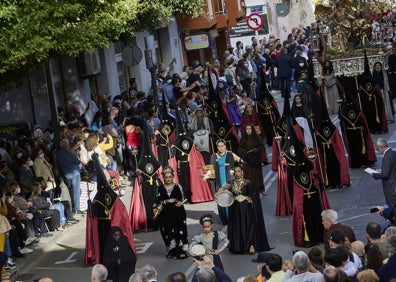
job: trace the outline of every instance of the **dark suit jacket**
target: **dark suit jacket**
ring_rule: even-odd
[[[373,178],[377,179],[381,179],[382,181],[383,190],[386,201],[386,203],[389,207],[393,207],[396,203],[396,152],[389,148],[385,153],[383,157],[382,164],[382,169],[381,173],[374,173]]]
[[[216,267],[213,267],[212,269],[214,272],[216,277],[216,281],[223,282],[230,282],[232,281],[228,275],[220,269]],[[196,282],[198,281],[195,273],[191,280],[192,282]]]
[[[285,54],[282,54],[282,55],[276,58],[276,60],[275,64],[278,69],[277,72],[278,78],[289,78],[290,80],[292,73],[292,59],[289,55]]]
[[[382,266],[378,271],[378,275],[380,279],[381,282],[385,282],[392,281],[389,279],[396,278],[396,255],[392,255],[389,259],[387,263]]]
[[[18,178],[21,189],[21,194],[24,195],[30,195],[32,191],[32,184],[35,180],[34,172],[31,168],[29,173],[28,169],[24,166],[22,164],[18,171]]]

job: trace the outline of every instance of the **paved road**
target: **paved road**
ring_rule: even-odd
[[[46,238],[33,247],[37,250],[25,258],[18,260],[18,281],[31,281],[36,278],[49,276],[58,282],[81,281],[89,281],[90,268],[83,265],[85,238],[85,232],[84,219],[78,224],[73,226],[63,234],[55,233],[53,238]],[[368,221],[379,221],[383,220],[379,215],[369,213],[369,207],[376,205],[383,205],[384,199],[380,181],[376,181],[360,169],[352,169],[350,173],[352,184],[349,188],[333,190],[326,190],[332,208],[338,211],[340,220],[353,228],[359,240],[365,241],[365,227]],[[276,195],[276,175],[270,171],[270,166],[264,166],[266,188],[268,195],[262,198],[262,203],[270,245],[276,248],[272,251],[279,254],[285,259],[292,257],[292,251],[298,249],[293,244],[291,229],[292,219],[275,217]],[[165,250],[159,232],[142,232],[134,234],[138,251],[138,267],[148,263],[153,264],[159,272],[159,282],[170,273],[178,271],[185,272],[190,278],[195,268],[191,259],[179,260],[170,260],[165,258]],[[223,261],[226,270],[234,282],[239,277],[249,274],[255,274],[257,270],[256,265],[250,261],[254,256],[229,254],[226,250],[223,256]],[[200,232],[200,226],[198,220],[203,213],[215,212],[217,206],[212,202],[189,205],[186,205],[188,221],[189,238]],[[390,140],[390,146],[396,149],[396,141],[395,124],[390,124],[390,129],[388,134],[372,136],[374,141],[379,137],[384,137]],[[131,191],[129,187],[126,194],[122,199],[129,206]],[[226,230],[218,221],[214,228]],[[376,166],[380,167],[381,157],[380,155]]]

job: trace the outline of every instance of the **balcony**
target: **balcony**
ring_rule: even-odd
[[[227,13],[229,17],[228,22],[228,26],[236,26],[237,22],[243,17],[245,13],[245,9],[244,2],[243,0],[227,0],[226,4],[227,6]]]
[[[225,0],[212,0],[212,5],[213,5],[216,18],[216,29],[223,29],[228,27],[228,19],[227,8]]]
[[[190,17],[192,16],[180,15],[178,15],[179,28],[181,29],[190,30],[196,30],[209,29],[213,27],[217,22],[217,18],[213,7],[213,2],[217,0],[206,0],[203,9],[206,15],[195,18]]]

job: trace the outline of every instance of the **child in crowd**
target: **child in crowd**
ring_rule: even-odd
[[[220,269],[224,270],[220,255],[221,252],[229,246],[229,241],[227,237],[223,232],[219,231],[213,231],[213,224],[214,220],[212,215],[208,214],[204,214],[200,219],[200,223],[202,227],[203,231],[202,233],[193,237],[190,246],[190,252],[193,256],[197,255],[192,250],[193,246],[200,244],[205,247],[205,255],[208,255],[212,260],[215,266]]]

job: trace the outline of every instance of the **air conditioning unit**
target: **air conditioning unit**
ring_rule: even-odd
[[[80,75],[83,76],[88,76],[97,74],[101,72],[101,67],[99,55],[99,52],[96,48],[94,51],[90,52],[84,52],[80,54],[78,58],[80,71]]]

